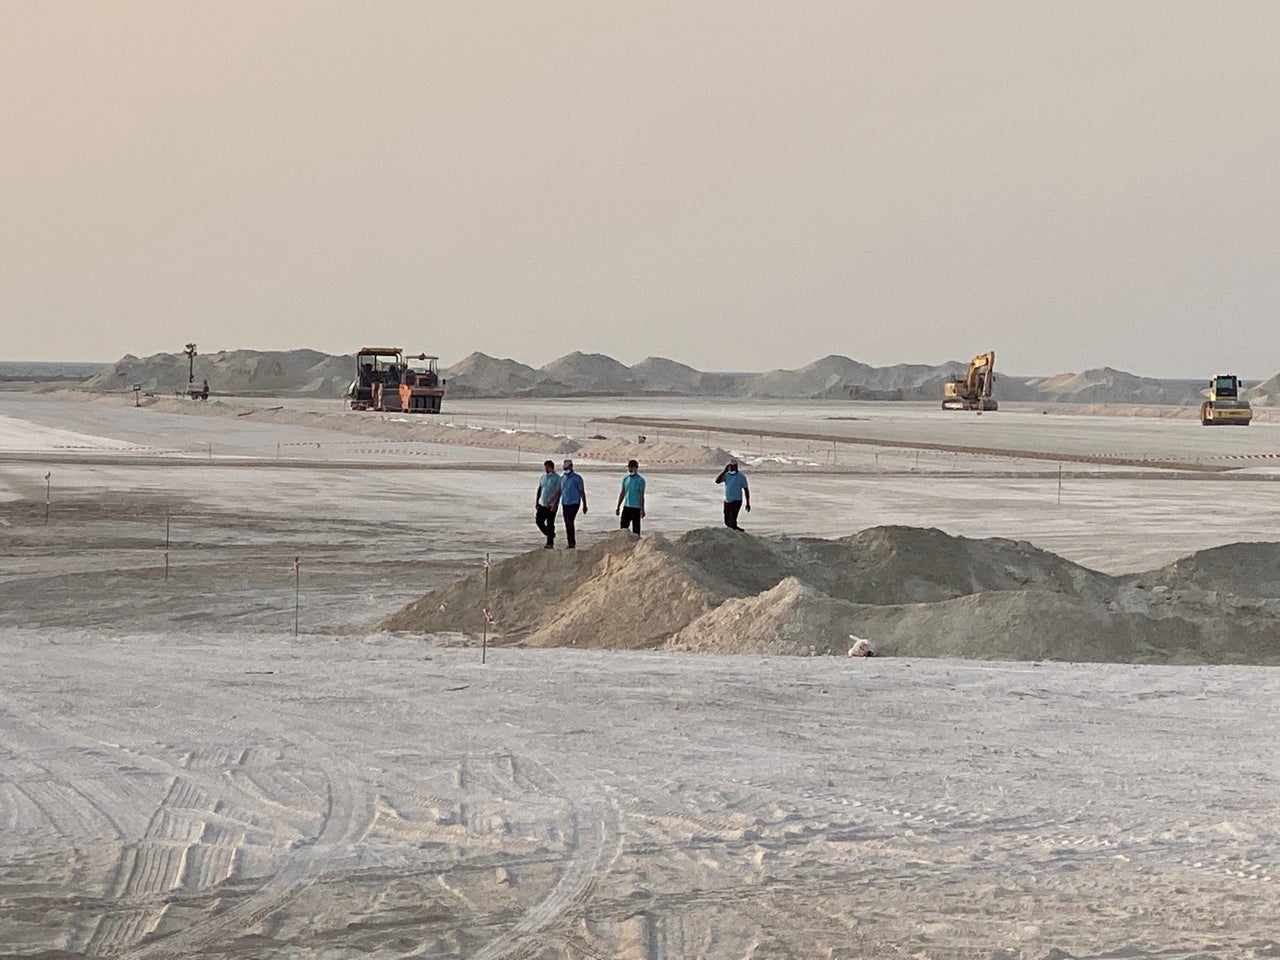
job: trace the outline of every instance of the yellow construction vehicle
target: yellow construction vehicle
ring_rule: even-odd
[[[944,383],[944,394],[941,407],[945,410],[974,410],[981,412],[985,410],[994,411],[998,409],[998,405],[992,394],[994,372],[995,352],[991,351],[974,357],[971,361],[966,377],[954,377]]]
[[[348,388],[346,395],[352,410],[396,411],[408,413],[440,414],[446,381],[439,377],[437,356],[422,354],[406,357],[400,347],[363,347],[356,353],[356,376]],[[409,361],[418,361],[415,367]]]
[[[1202,425],[1234,425],[1248,426],[1252,418],[1251,404],[1241,396],[1242,382],[1234,375],[1216,375],[1209,381],[1208,398],[1202,402],[1200,409],[1200,417]]]

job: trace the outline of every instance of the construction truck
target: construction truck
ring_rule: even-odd
[[[998,409],[998,405],[992,394],[994,379],[994,369],[995,355],[992,351],[974,357],[970,362],[967,374],[963,377],[954,377],[944,382],[943,389],[942,410],[957,410],[994,411]]]
[[[1248,426],[1252,418],[1251,404],[1241,394],[1242,382],[1234,375],[1215,375],[1210,381],[1206,399],[1202,403],[1200,409],[1200,418],[1202,425],[1235,425]]]
[[[356,354],[356,375],[346,393],[351,409],[435,414],[440,413],[446,381],[439,377],[437,357],[423,353],[406,358],[400,347],[362,347]]]

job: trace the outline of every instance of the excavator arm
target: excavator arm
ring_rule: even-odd
[[[983,400],[990,399],[992,392],[995,356],[994,350],[977,356],[970,362],[969,375],[969,390]]]

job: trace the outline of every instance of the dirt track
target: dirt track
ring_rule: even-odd
[[[850,444],[899,449],[930,450],[949,453],[968,454],[1012,459],[1095,464],[1114,466],[1221,473],[1235,468],[1225,464],[1201,463],[1193,460],[1136,458],[1101,454],[1087,454],[946,443],[921,440],[899,440],[857,435],[783,430],[767,427],[736,427],[707,422],[633,417],[610,417],[597,422],[666,430],[725,434],[759,438],[786,439],[835,444]]]

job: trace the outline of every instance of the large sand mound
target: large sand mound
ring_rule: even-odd
[[[1153,583],[1180,590],[1197,589],[1249,597],[1280,597],[1280,543],[1251,542],[1229,544],[1205,550],[1178,560],[1156,572],[1135,578],[1142,582]]]
[[[539,372],[533,368],[510,359],[498,359],[479,352],[475,352],[445,370],[446,388],[450,395],[457,397],[501,395],[515,395],[530,390],[541,378]]]
[[[1186,647],[1199,647],[1196,628],[1175,618],[1159,621],[1138,614],[1114,613],[1076,598],[1042,590],[1018,590],[978,593],[935,603],[878,606],[835,599],[790,576],[771,590],[746,599],[732,599],[689,624],[666,643],[669,649],[705,652],[798,655],[844,655],[855,637],[872,638],[877,651],[916,657],[944,656],[971,659],[1166,662]]]
[[[860,603],[895,604],[938,601],[978,592],[1037,588],[1098,599],[1110,590],[1111,578],[1025,543],[996,538],[979,540],[950,536],[939,530],[899,526],[870,528],[843,540],[800,540],[794,552],[803,563],[801,578],[833,596]]]
[[[354,362],[350,357],[332,356],[312,350],[301,349],[291,351],[266,351],[238,350],[196,355],[192,364],[185,354],[158,354],[144,359],[128,355],[84,382],[81,388],[99,392],[128,392],[136,382],[147,393],[183,392],[187,389],[190,375],[198,387],[207,378],[214,393],[228,393],[341,397],[353,375]]]
[[[971,659],[1088,661],[1099,662],[1168,662],[1178,660],[1200,661],[1200,636],[1194,624],[1175,616],[1157,620],[1139,613],[1114,611],[1068,596],[1037,590],[980,593],[932,604],[860,608],[851,621],[858,636],[873,636],[880,650],[903,656],[941,656]]]
[[[382,621],[381,629],[478,634],[486,607],[494,614],[493,633],[503,640],[542,646],[675,649],[718,653],[844,654],[851,634],[869,639],[882,654],[1026,660],[1280,663],[1280,600],[1275,600],[1280,544],[1239,544],[1195,554],[1159,571],[1116,578],[1093,571],[1025,543],[949,536],[939,530],[880,526],[840,540],[760,538],[717,528],[694,530],[673,541],[655,534],[638,541],[622,531],[586,551],[534,551],[499,563],[490,571],[487,592],[482,571],[426,596]]]
[[[860,605],[833,598],[789,575],[775,586],[754,596],[728,599],[717,608],[695,619],[667,641],[667,649],[714,653],[750,653],[772,655],[843,655],[851,643],[848,637]]]
[[[658,534],[639,539],[619,530],[588,550],[550,552],[540,549],[502,561],[489,569],[487,589],[484,570],[428,595],[387,618],[379,625],[381,629],[474,633],[486,607],[494,616],[493,632],[534,645],[618,648],[650,648],[658,646],[692,619],[718,606],[725,598],[757,591],[735,586],[686,554],[682,540],[673,542]]]

